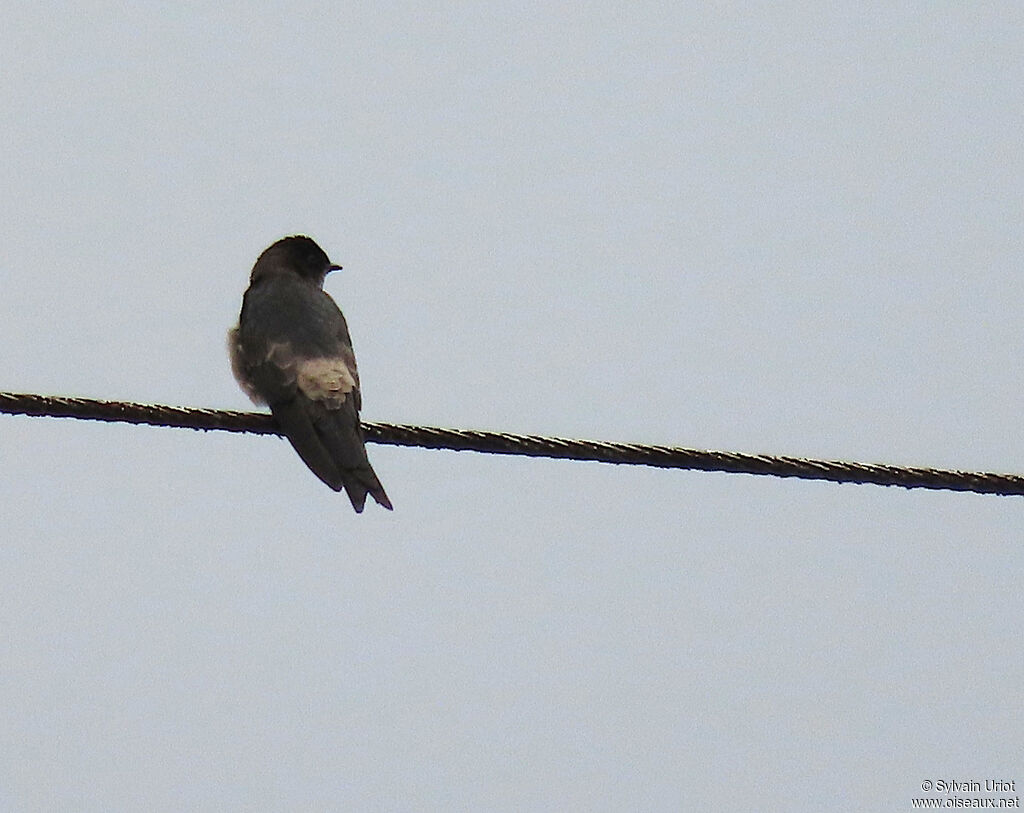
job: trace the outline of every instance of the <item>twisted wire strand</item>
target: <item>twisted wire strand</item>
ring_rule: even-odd
[[[362,423],[366,440],[380,444],[649,466],[797,478],[828,481],[970,492],[1008,496],[1024,494],[1024,476],[1016,475],[808,459],[792,457],[712,451],[664,446],[578,440],[542,436],[381,423]],[[0,392],[0,413],[71,418],[183,428],[262,434],[281,434],[272,416],[266,414],[121,402]]]

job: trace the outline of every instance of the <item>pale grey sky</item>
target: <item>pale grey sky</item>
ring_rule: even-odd
[[[224,346],[255,256],[280,235],[308,232],[345,268],[326,283],[348,317],[363,380],[364,419],[1008,472],[1024,472],[1022,341],[1024,9],[1019,3],[538,4],[41,4],[12,0],[0,31],[0,179],[3,232],[0,389],[239,409],[249,405],[231,377]],[[355,514],[277,439],[0,415],[0,810],[905,810],[927,779],[1024,779],[1023,500],[370,446],[371,459],[397,510]]]

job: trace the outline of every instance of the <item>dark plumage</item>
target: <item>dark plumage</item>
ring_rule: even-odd
[[[233,372],[240,385],[255,403],[268,405],[282,430],[307,466],[326,484],[338,492],[344,488],[356,512],[362,512],[368,492],[384,508],[393,508],[368,460],[359,421],[361,402],[358,373],[346,322],[339,308],[322,287],[326,274],[341,267],[332,264],[322,249],[308,236],[291,236],[275,242],[260,255],[253,268],[237,326],[229,332],[229,347]]]

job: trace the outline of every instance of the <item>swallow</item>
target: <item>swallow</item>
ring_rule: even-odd
[[[250,284],[244,295],[238,325],[229,331],[228,340],[232,371],[242,390],[258,405],[267,404],[284,434],[308,468],[334,491],[345,490],[356,513],[362,513],[368,493],[383,507],[392,510],[392,505],[369,462],[360,423],[361,397],[358,372],[347,323],[340,309],[322,287],[327,274],[340,269],[311,238],[291,235],[275,242],[260,255],[251,271]]]

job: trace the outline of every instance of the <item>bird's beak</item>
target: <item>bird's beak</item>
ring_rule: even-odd
[[[343,268],[339,265],[333,264],[328,267],[328,272],[340,270]]]

